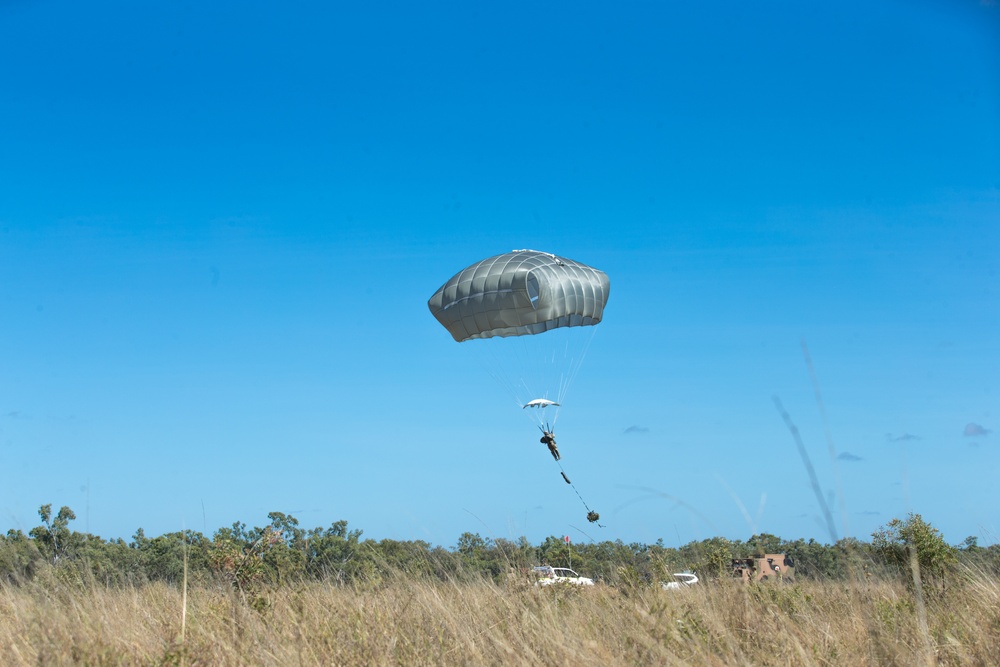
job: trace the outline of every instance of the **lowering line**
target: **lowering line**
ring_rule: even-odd
[[[555,461],[564,480],[569,484],[580,500],[588,512],[587,517],[588,521],[595,523],[600,527],[606,527],[599,523],[600,515],[590,508],[574,484],[570,481],[562,467],[562,465],[559,461]]]
[[[562,478],[573,490],[587,511],[587,519],[592,523],[597,523],[598,527],[606,527],[599,523],[600,515],[591,509],[575,486],[568,477],[559,459],[553,457],[555,462],[559,468]],[[539,427],[544,435],[551,432]],[[545,427],[548,428],[548,423]]]

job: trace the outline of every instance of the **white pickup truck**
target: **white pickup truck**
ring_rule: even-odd
[[[673,576],[675,580],[667,582],[661,582],[661,586],[663,590],[675,590],[696,584],[699,580],[695,573],[689,572],[674,573]]]
[[[558,584],[567,584],[587,586],[594,586],[594,580],[581,576],[571,569],[554,567],[545,565],[547,566],[537,566],[533,568],[535,575],[539,577],[535,585],[546,586]]]

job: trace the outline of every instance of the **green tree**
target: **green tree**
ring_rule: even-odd
[[[694,569],[699,575],[706,579],[717,578],[727,578],[731,576],[731,560],[735,557],[751,557],[750,549],[740,542],[734,542],[724,538],[716,537],[698,542],[693,542],[681,548],[681,553],[687,561],[695,564]]]
[[[262,595],[262,586],[267,576],[267,567],[265,560],[268,551],[281,541],[281,535],[269,527],[262,532],[259,538],[250,545],[245,547],[237,540],[217,534],[212,546],[211,553],[212,564],[220,575],[231,583],[233,589],[239,593],[243,600],[258,609],[262,609],[268,603]]]
[[[455,549],[459,557],[464,572],[469,574],[496,577],[500,570],[495,564],[493,557],[493,545],[491,540],[482,538],[478,533],[465,532],[460,536]]]
[[[40,553],[34,540],[31,539],[20,530],[10,529],[4,537],[0,538],[0,578],[13,582],[31,578],[37,569],[38,564],[44,561],[44,556]]]
[[[574,555],[571,546],[565,542],[564,538],[560,538],[555,536],[548,536],[539,547],[538,551],[541,564],[550,565],[557,567],[573,567],[572,559]],[[577,568],[581,566],[579,559],[576,564]],[[574,556],[580,557],[579,549]]]
[[[70,555],[72,533],[68,527],[69,521],[77,519],[74,513],[68,506],[63,506],[53,519],[51,515],[52,504],[45,504],[39,508],[38,513],[44,525],[32,529],[29,534],[35,541],[40,551],[54,563]]]
[[[921,579],[932,581],[942,584],[946,574],[957,559],[957,550],[945,542],[940,532],[924,521],[920,514],[910,513],[905,520],[895,518],[872,534],[872,548],[875,554],[879,556],[890,566],[902,573],[909,572],[911,560],[915,555]]]
[[[401,573],[408,579],[428,577],[434,570],[429,555],[429,543],[422,541],[400,541],[389,539],[384,539],[378,542],[366,541],[366,545],[371,547],[380,567],[387,572]]]
[[[758,555],[784,553],[784,542],[780,537],[766,533],[762,533],[751,537],[747,542],[747,546],[753,553],[748,555]]]
[[[966,552],[971,553],[977,552],[980,548],[978,545],[978,536],[968,536],[963,542],[959,549]]]
[[[527,571],[535,564],[537,556],[535,548],[523,536],[514,542],[503,538],[497,538],[494,543],[495,556],[509,572]]]
[[[359,558],[361,530],[348,530],[348,521],[340,520],[325,529],[318,527],[309,531],[306,538],[308,551],[307,564],[307,571],[309,575],[320,579],[333,578],[343,583],[361,574],[370,572],[372,566]]]
[[[281,537],[281,541],[276,544],[264,554],[264,561],[267,567],[270,580],[277,584],[297,580],[304,576],[308,557],[308,547],[306,537],[306,531],[298,527],[298,520],[291,516],[280,512],[270,512],[267,517],[272,520],[268,530]]]
[[[178,584],[183,578],[185,559],[190,579],[204,579],[212,564],[210,553],[213,544],[201,533],[189,530],[171,533],[148,539],[140,527],[128,548],[138,557],[138,568],[142,577],[149,581],[163,581]]]

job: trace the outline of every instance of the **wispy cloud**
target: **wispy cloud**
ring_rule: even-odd
[[[859,513],[860,515],[865,516],[876,516],[880,515],[880,511],[866,510],[868,511],[863,511]]]
[[[624,434],[641,434],[648,433],[650,429],[648,427],[633,425],[628,427],[624,430]]]
[[[855,462],[865,460],[861,457],[845,451],[845,452],[840,453],[837,457],[838,460],[849,462]]]
[[[898,436],[894,436],[890,433],[886,435],[887,440],[893,442],[916,441],[921,440],[920,436],[908,433],[903,434]]]
[[[963,435],[967,437],[987,436],[992,431],[978,424],[969,422],[965,427]]]

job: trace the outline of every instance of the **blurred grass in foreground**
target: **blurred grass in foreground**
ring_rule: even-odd
[[[538,588],[525,578],[513,576],[499,583],[478,577],[457,581],[412,580],[400,571],[350,585],[307,581],[263,590],[258,604],[250,605],[224,583],[195,585],[189,588],[182,640],[183,586],[158,583],[113,588],[41,574],[30,581],[0,585],[0,654],[8,665],[115,664],[184,665],[545,665],[549,664],[612,665],[990,665],[1000,656],[1000,586],[991,574],[964,566],[953,573],[948,586],[926,599],[926,634],[922,629],[912,591],[897,578],[867,575],[850,582],[810,581],[781,585],[746,585],[724,578],[675,592],[644,585]]]

